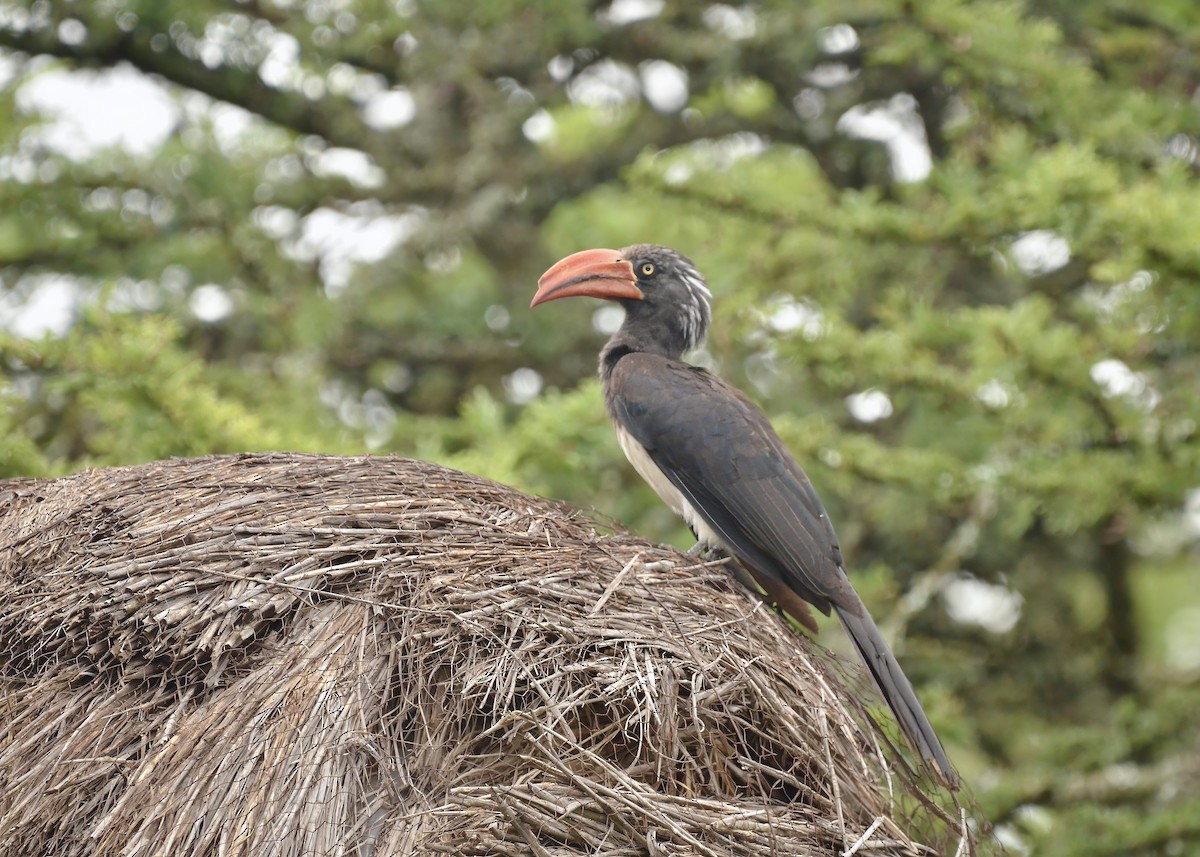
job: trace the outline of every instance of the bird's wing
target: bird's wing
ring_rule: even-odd
[[[703,369],[651,354],[633,352],[616,363],[611,379],[608,401],[613,417],[647,452],[655,464],[730,548],[761,572],[776,578],[828,615],[832,605],[857,615],[864,609],[846,577],[837,538],[822,503],[801,467],[794,461],[762,412],[737,390]]]

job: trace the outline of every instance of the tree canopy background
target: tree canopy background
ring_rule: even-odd
[[[526,312],[538,273],[574,249],[652,241],[680,248],[706,273],[717,299],[709,349],[697,356],[761,402],[829,505],[858,587],[886,629],[980,805],[1006,843],[1041,854],[1184,854],[1200,847],[1200,571],[1196,558],[1200,527],[1200,9],[1190,0],[1086,3],[941,0],[728,4],[479,0],[108,0],[0,4],[0,476],[44,476],[173,456],[265,449],[392,452],[437,460],[609,514],[641,533],[687,546],[689,535],[624,463],[601,408],[594,356],[620,314],[574,302]],[[134,140],[127,126],[151,116],[162,128]],[[72,90],[76,109],[56,112],[54,94]]]

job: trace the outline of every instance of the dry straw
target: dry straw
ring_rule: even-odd
[[[622,533],[607,536],[593,519],[492,482],[426,463],[404,459],[258,455],[163,462],[48,481],[0,481],[0,854],[6,855],[526,855],[791,855],[964,853],[970,846],[957,817],[934,806],[816,649],[752,597],[728,584],[725,570]]]

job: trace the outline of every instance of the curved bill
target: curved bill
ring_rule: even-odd
[[[549,301],[572,296],[588,296],[611,300],[642,300],[644,295],[638,287],[632,264],[622,256],[619,251],[608,249],[592,249],[575,253],[564,258],[547,270],[538,281],[538,289],[530,304],[531,308]]]

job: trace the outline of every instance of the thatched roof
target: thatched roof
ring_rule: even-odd
[[[253,455],[164,462],[45,481],[0,481],[0,854],[16,855],[338,855],[481,854],[588,855],[898,854],[951,853],[963,847],[956,816],[935,811],[815,647],[747,594],[729,585],[723,569],[623,533],[609,534],[588,517],[489,481],[423,462],[394,458]]]

